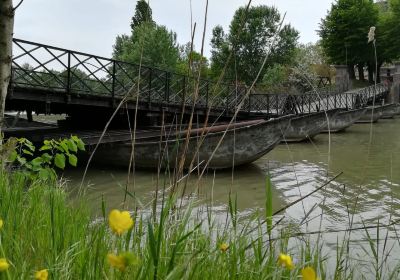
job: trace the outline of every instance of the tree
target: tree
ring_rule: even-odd
[[[15,10],[13,6],[12,0],[2,0],[0,3],[0,142],[1,140],[1,129],[4,121],[5,105],[7,94],[8,88],[11,78],[12,52],[12,44],[14,21],[14,14]]]
[[[181,74],[190,76],[197,77],[200,71],[201,78],[207,78],[209,73],[209,63],[207,58],[203,56],[199,53],[192,49],[192,45],[189,41],[188,43],[179,47],[180,51],[180,56],[179,61],[177,65],[176,71]]]
[[[176,41],[176,33],[167,30],[166,26],[161,26],[151,23],[144,23],[137,27],[136,27],[129,39],[122,44],[122,52],[117,59],[138,64],[140,63],[145,66],[157,67],[166,70],[174,70],[178,61],[179,53],[178,45]]]
[[[249,85],[255,78],[262,65],[262,63],[268,52],[270,52],[266,67],[262,71],[260,78],[261,81],[268,68],[275,64],[283,64],[288,63],[292,60],[299,33],[289,25],[285,25],[279,31],[281,16],[276,8],[260,5],[261,6],[251,7],[246,12],[246,8],[242,7],[237,10],[231,22],[228,35],[226,34],[221,26],[216,26],[213,30],[213,35],[211,43],[212,49],[211,53],[212,71],[213,75],[220,75],[226,64],[226,68],[225,79],[238,80]],[[228,57],[232,51],[233,57],[228,62]],[[273,40],[276,34],[276,41]]]
[[[328,65],[327,61],[319,41],[318,43],[300,44],[296,49],[296,53],[294,58],[294,62],[289,77],[289,81],[292,87],[294,87],[302,92],[313,90],[313,86],[317,86],[319,81],[320,76],[332,78],[334,74],[330,66]]]
[[[261,87],[268,92],[275,92],[286,91],[288,86],[288,81],[289,71],[288,67],[286,67],[280,64],[276,64],[268,68],[261,82]]]
[[[367,45],[366,36],[370,27],[376,25],[378,21],[378,9],[375,5],[372,0],[337,0],[332,4],[331,9],[325,19],[322,19],[318,32],[321,38],[321,44],[328,58],[330,63],[337,64],[344,64],[348,66],[351,79],[355,79],[354,66],[359,65],[360,69],[368,59],[370,55],[369,50],[369,46]],[[363,73],[363,71],[358,72]]]
[[[175,70],[175,68],[179,58],[179,52],[178,45],[176,41],[176,33],[170,31],[164,26],[156,24],[152,19],[152,12],[150,7],[145,0],[139,0],[136,6],[135,13],[131,25],[132,30],[131,35],[118,35],[113,48],[113,55],[114,59],[130,62],[138,64],[140,63],[145,66],[157,67],[166,70]]]
[[[117,35],[115,43],[113,46],[113,51],[112,56],[114,59],[118,59],[122,57],[124,50],[124,46],[129,40],[130,38],[131,37],[125,34],[121,34],[123,35]]]
[[[400,59],[400,48],[399,50],[400,42],[400,0],[389,0],[389,8],[387,11],[387,13],[383,12],[380,18],[382,23],[378,26],[377,35],[377,44],[384,44],[382,47],[381,54],[385,60],[385,62],[390,62],[394,60]],[[380,32],[379,28],[381,26],[382,32]]]
[[[131,27],[132,30],[139,26],[143,23],[154,23],[153,19],[152,18],[152,10],[149,5],[145,0],[139,0],[136,5],[135,10],[135,14],[132,18]]]

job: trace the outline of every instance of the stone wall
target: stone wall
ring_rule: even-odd
[[[346,65],[334,65],[335,69],[336,69],[335,84],[338,90],[342,92],[346,91],[350,89],[351,89],[351,82],[349,77],[348,68]]]
[[[388,97],[386,101],[389,103],[396,103],[400,102],[400,62],[396,63],[395,62],[395,67],[390,69],[395,73],[391,73],[391,77],[389,83],[390,81],[391,86],[390,91]]]

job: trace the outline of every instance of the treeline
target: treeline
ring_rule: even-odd
[[[347,64],[352,80],[356,77],[355,68],[358,68],[359,80],[365,80],[364,69],[368,69],[368,80],[372,83],[374,79],[375,63],[374,48],[367,44],[367,35],[370,27],[376,26],[376,44],[378,60],[378,69],[385,63],[389,63],[400,58],[400,0],[381,1],[375,4],[373,0],[335,0],[327,16],[321,22],[318,33],[322,39],[317,43],[304,45],[298,43],[299,32],[289,24],[281,24],[282,16],[276,8],[264,5],[240,8],[235,12],[228,30],[224,30],[222,26],[215,26],[212,32],[210,60],[200,54],[190,42],[181,46],[177,41],[177,34],[154,21],[151,8],[145,0],[138,0],[131,24],[131,34],[117,36],[112,55],[116,59],[158,68],[186,75],[197,76],[200,71],[200,76],[204,78],[249,85],[255,81],[257,89],[261,92],[275,92],[308,91],[318,82],[320,77],[326,77],[329,82],[334,76],[334,69],[328,65],[335,64]]]
[[[261,69],[259,77],[256,81],[258,88],[271,91],[286,90],[290,87],[309,88],[308,79],[312,80],[316,77],[310,77],[309,65],[317,63],[313,61],[309,61],[306,75],[293,70],[305,60],[304,56],[312,49],[317,54],[316,62],[322,60],[317,50],[318,46],[309,45],[305,46],[298,44],[299,32],[289,24],[281,25],[282,17],[276,8],[263,5],[247,8],[241,7],[235,12],[228,30],[223,30],[222,26],[214,27],[210,44],[212,48],[210,60],[200,54],[195,48],[191,42],[181,45],[177,43],[177,34],[154,21],[151,8],[145,0],[138,0],[131,23],[131,34],[117,36],[113,49],[113,58],[121,60],[158,68],[183,74],[196,76],[200,73],[202,78],[232,82],[249,85],[254,81]],[[263,68],[262,66],[265,56],[267,59]]]
[[[381,66],[385,63],[390,63],[400,58],[400,0],[379,1],[375,3],[373,0],[337,0],[332,5],[328,15],[322,21],[318,32],[321,38],[321,45],[329,63],[348,65],[351,80],[356,77],[355,68],[357,68],[360,81],[367,79],[364,75],[364,67],[368,70],[368,81],[373,83],[376,66],[375,59],[375,50],[371,43],[367,45],[367,35],[370,27],[376,27],[376,42],[378,74],[377,77],[379,82],[379,76]]]

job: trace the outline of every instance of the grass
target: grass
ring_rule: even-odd
[[[218,222],[209,207],[198,207],[195,201],[190,201],[180,209],[177,197],[172,195],[161,198],[156,213],[144,208],[131,213],[135,223],[131,229],[120,236],[113,234],[108,225],[108,214],[103,210],[103,215],[94,219],[84,196],[70,201],[64,185],[61,181],[47,183],[39,180],[29,181],[19,172],[2,169],[0,175],[0,215],[5,223],[0,231],[1,245],[1,252],[11,265],[7,271],[0,273],[0,277],[7,279],[32,279],[36,270],[49,269],[49,279],[298,279],[302,268],[309,265],[316,270],[320,279],[358,279],[360,274],[356,273],[358,266],[345,250],[348,243],[338,241],[336,254],[331,256],[336,264],[331,272],[327,268],[328,256],[323,253],[324,243],[308,236],[290,237],[293,233],[292,227],[276,225],[276,218],[272,218],[268,202],[272,191],[270,180],[266,182],[266,209],[264,214],[256,214],[251,218],[243,219],[237,211],[235,196],[229,199],[226,225]],[[376,273],[369,278],[386,279],[399,279],[399,266],[392,267],[387,273],[383,264],[387,259],[387,254],[380,254],[382,244],[376,243],[366,230],[368,237],[368,245],[362,248],[371,254],[371,265]],[[124,252],[132,253],[135,261],[122,272],[110,266],[107,260],[107,254],[112,253],[118,255]],[[290,254],[295,266],[291,271],[277,264],[277,259],[280,253]],[[230,247],[226,251],[219,248],[224,243]],[[102,209],[107,208],[103,201]]]

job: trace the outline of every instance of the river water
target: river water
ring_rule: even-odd
[[[307,225],[304,231],[327,230],[341,230],[349,227],[349,216],[354,218],[354,227],[362,226],[362,222],[372,225],[389,223],[389,219],[400,219],[400,118],[399,119],[381,120],[372,126],[372,135],[370,124],[355,124],[345,132],[333,134],[319,134],[313,141],[295,144],[281,144],[267,155],[250,165],[238,168],[234,171],[210,171],[199,183],[194,175],[189,181],[189,191],[193,191],[198,185],[197,197],[207,203],[211,201],[217,212],[226,210],[229,192],[237,194],[238,210],[245,216],[265,207],[265,177],[270,174],[273,184],[273,207],[276,211],[297,199],[311,192],[339,173],[343,173],[324,188],[284,212],[286,219],[293,222]],[[90,167],[85,184],[90,184],[85,189],[95,210],[99,212],[101,197],[103,196],[109,208],[120,207],[124,197],[124,190],[127,178],[126,170],[95,167]],[[134,178],[135,184],[129,188],[144,205],[152,199],[157,181],[157,173],[148,171],[137,171]],[[76,186],[82,177],[83,169],[69,170],[65,176],[71,180],[69,186]],[[336,243],[337,234],[325,234],[328,245]],[[353,234],[355,239],[365,238],[365,231],[360,231]],[[308,215],[307,224],[302,220]],[[161,178],[158,185],[164,185]],[[306,214],[313,208],[312,214]]]

